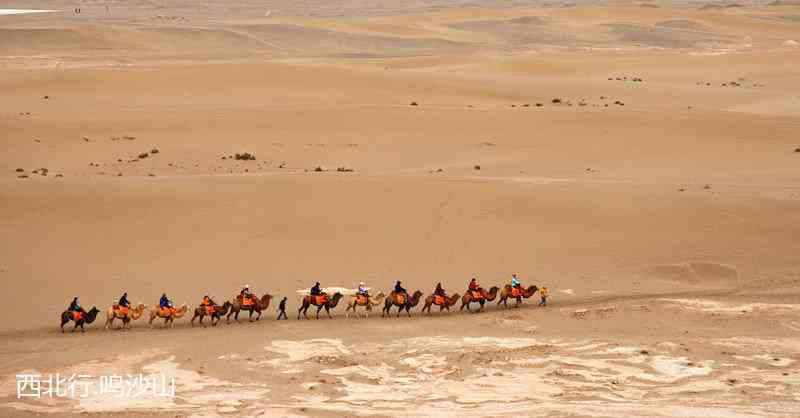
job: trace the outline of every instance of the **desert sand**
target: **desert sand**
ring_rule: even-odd
[[[54,12],[0,15],[0,283],[5,315],[0,323],[0,416],[48,416],[265,417],[335,416],[800,417],[800,5],[792,2],[569,2],[429,0],[212,2],[181,0],[150,2],[11,0],[1,7]],[[383,318],[377,309],[367,318],[346,318],[344,302],[332,310],[333,318],[297,320],[298,291],[314,284],[351,289],[364,280],[374,293],[390,291],[396,280],[429,296],[438,281],[451,293],[463,293],[473,275],[486,287],[506,284],[512,275],[551,291],[548,307],[537,307],[538,293],[514,310],[489,303],[482,313],[450,312]],[[186,316],[169,328],[140,319],[127,331],[104,330],[105,310],[126,290],[133,303],[156,304],[162,292],[195,308],[206,291],[222,304],[245,284],[276,297],[260,321],[191,327]],[[17,374],[161,374],[176,378],[176,397],[117,397],[97,392],[83,398],[16,398]],[[60,333],[58,318],[73,297],[102,312],[84,333]],[[289,321],[274,321],[278,299],[287,295]]]

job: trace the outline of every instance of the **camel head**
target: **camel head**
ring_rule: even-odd
[[[232,305],[230,301],[225,301],[222,306],[222,315],[225,315],[231,309]]]
[[[446,300],[445,302],[447,306],[452,306],[456,304],[456,302],[462,297],[457,293],[455,293]]]
[[[486,299],[489,301],[493,301],[496,297],[499,290],[499,287],[495,286],[492,286],[489,291]]]
[[[524,294],[528,296],[525,297],[529,297],[536,293],[538,291],[538,287],[536,285],[532,285],[525,289]]]
[[[97,316],[100,311],[98,310],[96,306],[93,306],[87,313],[85,319],[85,323],[90,324],[95,320]]]
[[[179,318],[186,314],[187,313],[189,309],[189,305],[187,303],[183,303],[180,308],[177,309],[175,315],[173,315],[177,318]]]
[[[411,297],[411,300],[407,303],[411,306],[416,306],[419,302],[423,294],[420,290],[416,290]]]
[[[135,307],[130,310],[130,313],[131,319],[136,320],[145,312],[146,308],[145,304],[140,302]]]
[[[343,296],[340,292],[336,292],[328,301],[328,306],[331,308],[335,307]]]
[[[372,306],[377,306],[384,303],[385,296],[383,292],[379,292],[377,295],[373,296],[370,297],[369,301]]]

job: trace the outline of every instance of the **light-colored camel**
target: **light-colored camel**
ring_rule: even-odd
[[[311,305],[317,306],[316,318],[319,319],[319,313],[324,308],[330,319],[331,318],[330,309],[335,308],[340,300],[343,296],[341,293],[337,292],[332,296],[328,296],[327,294],[317,295],[306,295],[302,301],[302,305],[298,310],[298,320],[301,314],[308,320],[307,311]]]
[[[361,315],[357,312],[357,306],[361,306],[365,307],[365,311],[364,315],[368,318],[369,313],[372,309],[373,306],[377,306],[383,303],[384,295],[383,291],[374,296],[351,295],[349,299],[348,306],[346,310],[346,317],[350,318],[349,317],[349,312],[352,308],[354,314],[358,317]]]
[[[237,295],[234,299],[230,301],[231,305],[231,308],[227,315],[226,320],[229,323],[232,314],[238,323],[238,318],[239,312],[243,310],[249,313],[248,320],[251,322],[259,320],[262,312],[267,309],[273,296],[265,293],[261,298],[257,298],[254,294],[252,304],[245,304],[241,295]],[[252,316],[255,311],[257,313],[257,317],[253,320]]]
[[[61,328],[63,334],[64,330],[63,326],[70,321],[74,321],[75,325],[71,332],[74,332],[80,325],[81,331],[85,333],[84,324],[90,324],[95,321],[97,316],[100,311],[96,307],[92,307],[88,312],[81,312],[78,318],[75,317],[75,313],[70,311],[66,311],[62,312],[61,317]]]
[[[153,305],[150,310],[149,324],[152,329],[154,319],[159,318],[163,318],[165,327],[169,325],[174,328],[174,319],[183,317],[189,310],[188,304],[184,303],[179,308],[163,309],[158,305]]]
[[[523,288],[517,289],[512,289],[511,284],[506,284],[500,293],[500,296],[497,302],[498,306],[502,303],[507,309],[507,299],[516,299],[516,303],[514,307],[518,308],[523,298],[529,298],[538,291],[537,286],[533,285],[529,286],[527,289]]]
[[[195,309],[194,314],[191,320],[191,325],[194,326],[195,319],[199,317],[199,323],[203,326],[203,320],[205,316],[211,316],[211,322],[212,326],[216,326],[219,322],[222,316],[225,316],[231,308],[231,304],[229,301],[225,301],[223,305],[216,305],[208,307],[211,312],[204,306],[199,306]]]
[[[397,293],[393,291],[385,298],[382,316],[389,315],[392,307],[397,306],[398,310],[396,317],[399,317],[400,313],[405,310],[409,318],[411,316],[410,312],[411,308],[417,306],[423,294],[420,290],[416,290],[410,298],[406,296],[398,297]]]
[[[137,305],[129,309],[127,313],[122,312],[117,304],[114,304],[106,310],[107,318],[105,325],[105,329],[113,329],[113,321],[116,319],[121,319],[123,324],[121,329],[126,329],[132,320],[137,320],[141,317],[145,310],[145,306],[142,302]]]
[[[450,306],[454,306],[461,297],[457,292],[451,296],[447,297],[436,297],[436,295],[430,295],[426,298],[422,310],[423,314],[427,309],[429,315],[431,312],[431,305],[438,305],[440,308],[440,312],[444,309],[450,310]]]
[[[484,308],[485,303],[493,301],[497,296],[499,289],[496,285],[490,288],[487,294],[482,288],[479,292],[469,291],[469,290],[463,295],[461,299],[462,303],[460,310],[462,310],[466,307],[467,310],[471,312],[469,304],[474,303],[479,303],[480,307],[477,312],[481,312]]]

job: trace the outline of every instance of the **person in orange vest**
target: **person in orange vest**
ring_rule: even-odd
[[[216,303],[210,298],[208,293],[205,293],[203,298],[200,304],[200,306],[205,308],[212,307],[216,305]]]
[[[547,306],[547,298],[549,295],[549,290],[547,287],[543,286],[540,290],[540,301],[539,306]]]

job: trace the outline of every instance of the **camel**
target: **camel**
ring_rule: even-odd
[[[194,326],[194,320],[200,317],[199,322],[202,326],[204,317],[208,315],[211,316],[211,322],[212,326],[216,326],[221,319],[221,317],[226,315],[231,308],[231,304],[229,301],[225,301],[223,305],[217,305],[206,307],[200,306],[195,309],[194,314],[191,320],[191,325]],[[207,308],[210,308],[210,314],[207,309]]]
[[[122,319],[123,324],[121,329],[126,329],[132,320],[137,320],[141,317],[145,310],[145,306],[143,303],[139,303],[136,307],[131,308],[125,313],[120,309],[119,305],[115,304],[108,308],[106,312],[107,318],[105,325],[106,330],[110,328],[113,329],[113,323],[114,319]]]
[[[450,310],[450,306],[454,306],[461,296],[457,293],[456,293],[449,297],[445,297],[434,295],[430,295],[426,298],[422,311],[423,313],[427,309],[429,315],[431,312],[431,305],[438,305],[440,308],[440,312],[444,309]]]
[[[348,307],[346,309],[346,317],[350,318],[349,317],[349,311],[352,309],[355,314],[360,318],[360,314],[356,310],[357,306],[365,306],[365,316],[368,318],[369,313],[372,309],[373,306],[377,306],[383,303],[384,295],[385,293],[381,292],[374,296],[368,296],[366,297],[358,295],[351,295],[349,299]]]
[[[256,321],[260,319],[262,311],[265,311],[268,307],[273,296],[269,294],[265,294],[260,299],[253,295],[252,302],[251,304],[245,304],[241,295],[237,295],[234,300],[230,301],[231,307],[227,315],[226,320],[229,324],[231,315],[233,315],[235,320],[238,322],[238,315],[241,310],[248,311],[249,315],[248,318],[250,322]],[[257,312],[257,317],[253,320],[253,313]]]
[[[330,298],[327,294],[317,295],[307,295],[303,298],[302,305],[298,310],[298,319],[300,319],[301,312],[305,318],[309,319],[307,315],[307,311],[311,305],[317,306],[316,319],[319,319],[319,314],[322,308],[325,308],[327,314],[331,319],[330,310],[336,307],[339,301],[343,296],[341,293],[337,292]]]
[[[497,296],[500,287],[494,286],[490,288],[489,293],[487,293],[481,289],[481,293],[477,292],[468,291],[463,295],[462,299],[462,304],[460,310],[463,310],[466,306],[466,308],[471,313],[470,306],[471,303],[479,303],[480,307],[477,312],[481,312],[484,308],[485,302],[490,302],[494,300]]]
[[[526,289],[512,289],[511,284],[506,284],[500,294],[497,304],[498,306],[502,303],[507,309],[507,298],[516,299],[516,303],[515,308],[519,307],[520,304],[523,298],[527,299],[537,292],[538,290],[537,286],[532,285]]]
[[[77,318],[73,315],[73,312],[67,311],[62,312],[61,317],[61,325],[60,325],[62,333],[64,332],[64,325],[71,321],[71,320],[75,322],[75,325],[71,332],[74,332],[80,325],[81,332],[85,332],[84,328],[84,324],[90,324],[95,321],[96,318],[99,311],[96,307],[92,307],[88,312],[80,312],[80,316]]]
[[[188,304],[184,303],[180,308],[163,309],[158,305],[154,305],[150,310],[150,317],[148,323],[152,329],[154,319],[159,318],[164,318],[164,326],[169,325],[174,328],[174,319],[183,317],[187,313],[189,309]]]
[[[423,293],[419,290],[416,290],[410,298],[406,298],[402,301],[400,301],[397,294],[393,291],[385,298],[385,302],[382,314],[382,318],[385,315],[390,315],[391,308],[394,306],[398,306],[397,318],[403,310],[406,310],[408,317],[411,317],[410,309],[418,305],[419,302]]]

